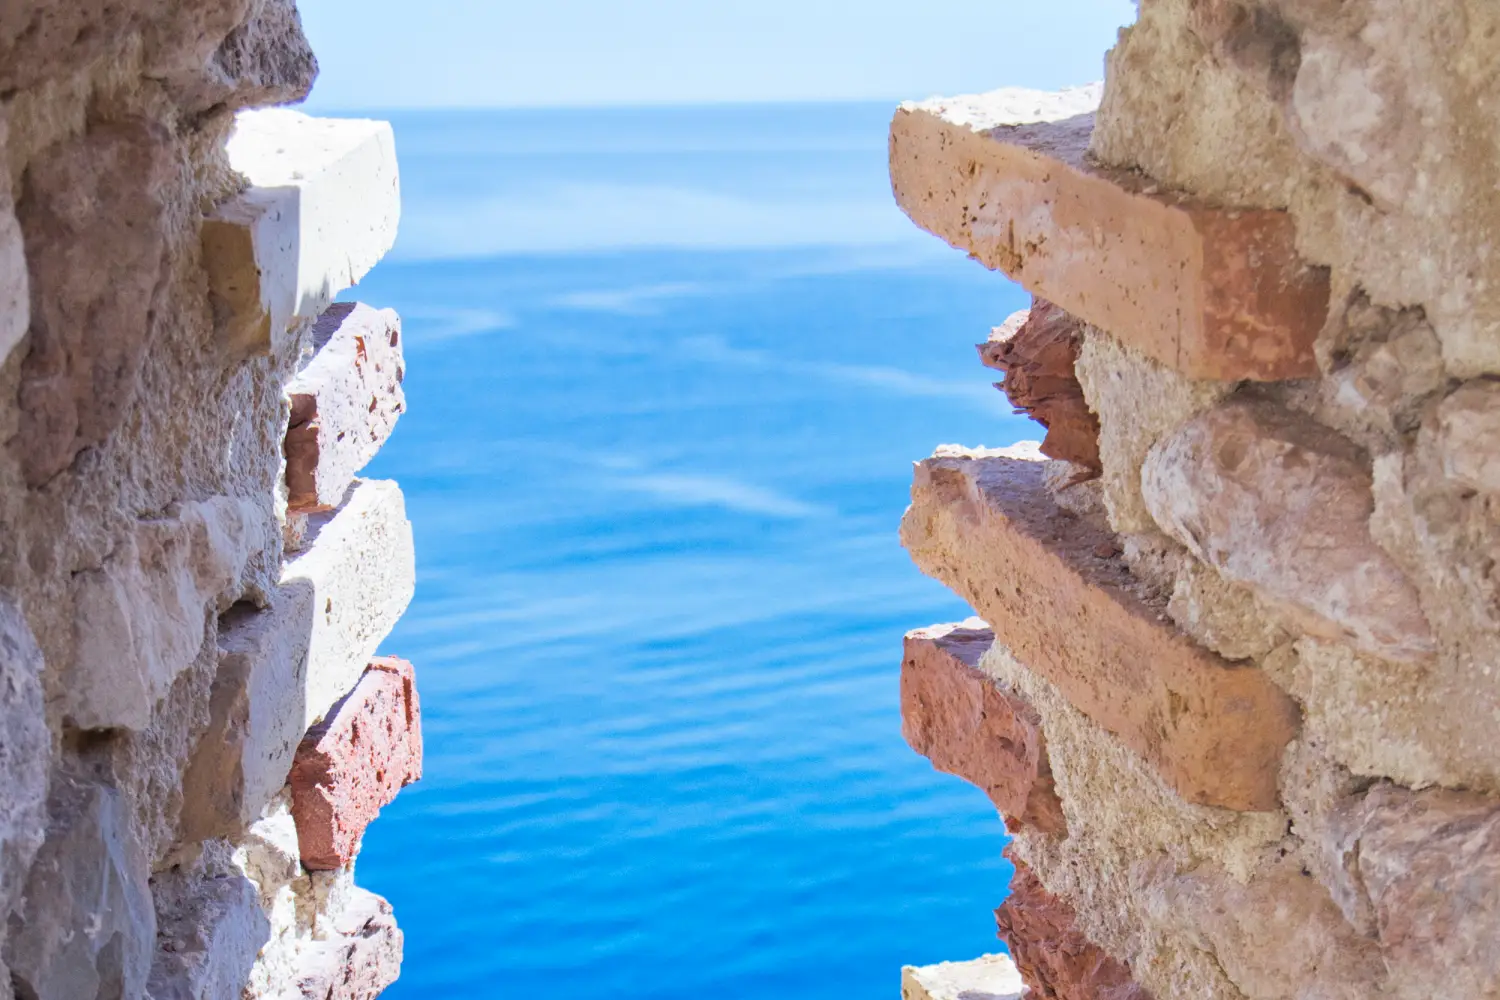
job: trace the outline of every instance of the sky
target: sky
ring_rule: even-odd
[[[1020,86],[1050,89],[1102,79],[1102,56],[1136,11],[1130,0],[637,0],[300,0],[299,9],[323,70],[310,103],[312,111],[416,107],[525,107],[842,100],[898,100]]]

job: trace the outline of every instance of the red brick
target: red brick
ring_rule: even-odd
[[[995,640],[990,629],[947,624],[914,631],[906,635],[901,687],[903,734],[914,750],[928,758],[936,769],[967,780],[988,794],[1012,831],[1029,827],[1048,834],[1066,834],[1066,821],[1055,788],[1039,716],[1032,707],[978,668],[979,659]]]
[[[1048,892],[1027,866],[1011,857],[1016,867],[1008,900],[995,912],[1000,937],[1005,940],[1028,988],[1040,1000],[1151,1000],[1151,994],[1135,982],[1127,964],[1105,953],[1080,931],[1073,906]]]
[[[1098,442],[1100,427],[1097,416],[1090,410],[1074,370],[1082,341],[1082,322],[1046,300],[1036,298],[1032,307],[1009,318],[1004,325],[995,329],[988,342],[977,346],[984,365],[1005,372],[1005,381],[998,386],[1017,409],[1026,413],[1048,430],[1040,450],[1049,457],[1079,464],[1097,474],[1102,469]]]
[[[327,718],[309,731],[298,748],[289,779],[293,797],[292,807],[303,865],[310,870],[334,870],[352,862],[366,827],[403,787],[419,779],[422,769],[420,710],[412,664],[390,656],[374,659],[355,687],[329,714]]]
[[[1066,310],[1168,366],[1195,378],[1277,380],[1318,375],[1312,346],[1328,315],[1328,271],[1308,266],[1295,251],[1295,224],[1286,212],[1219,207],[1157,190],[1146,177],[1099,167],[1086,159],[1094,115],[978,131],[919,107],[898,110],[890,133],[890,169],[896,201],[919,225]]]
[[[919,567],[968,600],[1020,662],[1051,682],[1071,703],[1156,768],[1166,782],[1189,802],[1241,810],[1278,809],[1278,772],[1281,754],[1301,723],[1296,704],[1257,667],[1232,664],[1178,633],[1165,612],[1165,602],[1133,577],[1107,527],[1059,507],[1044,483],[1044,463],[999,455],[937,457],[919,464],[901,539]]]

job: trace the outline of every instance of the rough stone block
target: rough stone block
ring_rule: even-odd
[[[936,769],[959,776],[983,790],[1001,812],[1009,829],[1031,828],[1049,834],[1066,834],[1066,822],[1055,786],[1039,716],[1029,704],[980,670],[978,661],[994,642],[994,634],[977,618],[959,625],[940,625],[907,633],[901,680],[903,734],[912,748],[930,759]]]
[[[144,990],[152,958],[156,922],[147,877],[147,862],[134,844],[130,815],[118,791],[60,774],[54,776],[48,802],[47,837],[31,868],[18,912],[12,916],[4,957],[19,996],[32,1000],[76,1000],[81,997],[140,997]]]
[[[153,707],[200,652],[211,617],[239,598],[247,563],[265,547],[268,517],[253,500],[219,496],[207,501],[182,504],[162,518],[138,521],[124,535],[100,568],[78,574],[74,658],[66,673],[64,712],[80,729],[120,727],[139,730],[150,724]]]
[[[922,967],[905,966],[902,971],[902,1000],[1020,1000],[1029,993],[1015,965],[1007,955],[995,954],[964,962],[948,962]]]
[[[151,880],[157,920],[156,951],[146,990],[150,1000],[229,1000],[241,994],[261,948],[269,940],[270,924],[262,911],[255,885],[231,864],[214,862],[228,860],[216,858],[159,872]],[[209,844],[209,853],[227,853],[227,844]]]
[[[350,891],[340,907],[328,915],[328,935],[306,946],[301,952],[295,987],[304,1000],[374,1000],[399,977],[404,940],[386,899],[356,887]]]
[[[1090,409],[1075,371],[1083,338],[1083,323],[1052,304],[1037,298],[1030,309],[1015,314],[993,332],[987,343],[977,346],[984,365],[1005,372],[1005,380],[999,386],[1013,405],[1048,429],[1040,450],[1051,458],[1073,462],[1097,473],[1102,468],[1099,445],[1100,421]]]
[[[402,788],[420,778],[422,766],[420,708],[411,663],[388,657],[375,659],[354,689],[319,725],[310,730],[298,748],[289,781],[302,861],[309,870],[331,870],[351,864],[366,827]]]
[[[1491,493],[1500,493],[1500,385],[1487,381],[1473,381],[1465,384],[1443,400],[1438,409],[1436,437],[1441,454],[1443,469],[1448,476],[1471,488]]]
[[[181,838],[187,842],[234,835],[255,821],[285,784],[295,751],[304,733],[308,654],[315,621],[313,589],[305,583],[278,588],[264,610],[243,604],[231,609],[219,622],[218,667],[211,691],[209,727],[199,739],[184,778]]]
[[[1286,212],[1223,208],[1164,192],[1138,174],[1101,168],[1086,160],[1097,92],[1042,95],[1025,91],[998,91],[986,96],[903,105],[891,123],[890,175],[898,203],[916,223],[1077,316],[1157,360],[1195,378],[1276,380],[1317,375],[1313,344],[1327,317],[1329,293],[1328,272],[1307,266],[1296,253],[1294,224]],[[1050,96],[1051,107],[1038,107],[1039,98]]]
[[[947,452],[918,464],[911,507],[902,523],[902,540],[922,571],[949,585],[980,613],[1019,660],[1054,684],[1071,703],[1150,763],[1186,801],[1240,810],[1276,810],[1279,758],[1300,722],[1295,704],[1258,668],[1233,665],[1184,638],[1167,620],[1164,598],[1143,588],[1124,564],[1114,537],[1102,525],[1061,508],[1045,487],[1044,463],[1014,450],[1007,452]]]
[[[1009,946],[1021,976],[1034,994],[1055,1000],[1150,1000],[1151,994],[1135,982],[1128,965],[1104,952],[1081,931],[1072,905],[1048,892],[1028,866],[1012,858],[1016,868],[1008,899],[995,913],[1000,936]]]
[[[1349,804],[1333,824],[1337,847],[1347,879],[1340,900],[1350,921],[1374,929],[1398,996],[1490,997],[1500,995],[1500,955],[1494,944],[1500,937],[1500,800],[1468,793],[1439,790],[1416,792],[1383,782]]]
[[[30,319],[29,284],[22,230],[15,214],[12,187],[8,172],[0,176],[0,364],[4,363],[12,350],[26,334]],[[8,126],[4,116],[0,114],[0,160],[7,159]]]
[[[1142,469],[1142,490],[1148,508],[1161,529],[1229,578],[1246,585],[1287,612],[1301,628],[1321,638],[1350,642],[1369,653],[1406,662],[1431,656],[1436,646],[1415,589],[1392,559],[1371,537],[1370,520],[1375,505],[1367,455],[1350,441],[1302,416],[1265,401],[1236,399],[1196,417],[1154,446]]]
[[[309,516],[306,547],[286,563],[281,582],[283,586],[311,585],[314,595],[314,613],[304,698],[304,731],[316,723],[358,682],[379,646],[405,610],[414,592],[415,568],[412,534],[400,489],[394,482],[356,480],[339,509]]]
[[[51,738],[46,726],[42,684],[43,657],[23,616],[11,602],[0,597],[0,913],[7,913],[18,898],[30,864],[42,842],[45,823]]]
[[[314,358],[286,387],[291,403],[290,423],[285,442],[288,506],[297,513],[328,509],[339,504],[352,479],[384,444],[406,404],[401,385],[404,375],[400,319],[393,310],[376,310],[361,304],[334,304],[320,317],[314,328]]]
[[[339,292],[357,283],[393,245],[399,218],[399,186],[393,136],[389,124],[375,121],[313,118],[283,108],[241,112],[227,148],[232,166],[250,179],[250,188],[217,208],[202,228],[202,248],[222,344],[234,354],[267,353],[279,344],[294,320],[316,318]]]

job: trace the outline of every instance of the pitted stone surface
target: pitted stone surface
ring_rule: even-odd
[[[41,675],[45,663],[24,617],[10,601],[0,596],[0,915],[6,914],[18,898],[29,867],[43,839],[48,791],[48,764],[51,739],[45,724]]]
[[[1151,994],[1134,982],[1128,965],[1104,952],[1079,929],[1072,905],[1047,891],[1035,874],[1023,863],[1011,857],[1016,869],[1007,900],[995,913],[1000,936],[1009,945],[1016,964],[1031,993],[1050,1000],[1151,1000]]]
[[[151,882],[157,920],[156,950],[147,986],[149,1000],[214,1000],[239,997],[262,946],[268,941],[270,925],[262,911],[255,885],[227,861],[228,845],[215,841],[206,847],[207,856],[191,864],[179,865],[153,876]]]
[[[961,624],[936,626],[907,633],[901,678],[902,732],[913,749],[929,758],[936,769],[959,776],[985,791],[1012,829],[1032,828],[1044,833],[1066,834],[1066,822],[1055,787],[1039,716],[1029,704],[979,669],[979,661],[994,642],[994,635],[982,620],[972,619]]]
[[[387,481],[356,480],[340,508],[309,516],[305,548],[287,561],[280,581],[284,587],[311,587],[314,595],[314,613],[303,702],[303,729],[313,726],[356,685],[380,645],[407,607],[415,589],[415,566],[411,525],[405,515],[404,499],[397,484]]]
[[[1195,418],[1153,447],[1142,469],[1142,487],[1146,504],[1162,530],[1231,579],[1247,585],[1288,610],[1302,628],[1322,638],[1348,641],[1368,652],[1402,661],[1431,657],[1436,647],[1415,589],[1388,554],[1372,539],[1369,525],[1374,506],[1368,457],[1350,441],[1272,403],[1237,398]]]
[[[79,728],[143,728],[149,723],[154,706],[199,653],[212,617],[242,595],[243,576],[252,557],[264,547],[268,533],[265,511],[249,500],[223,497],[182,505],[164,517],[139,521],[120,539],[102,567],[79,575],[74,660],[68,672],[66,713]]]
[[[10,353],[26,334],[30,319],[29,284],[22,230],[14,210],[14,197],[8,171],[0,171],[0,364],[4,363]],[[6,151],[8,128],[4,115],[0,113],[0,163],[8,159]]]
[[[233,835],[252,824],[286,783],[295,750],[304,733],[308,654],[315,618],[313,589],[305,583],[278,588],[265,609],[240,604],[224,615],[219,622],[218,669],[212,686],[209,727],[198,741],[185,778],[181,835],[186,842]]]
[[[310,944],[301,952],[296,982],[302,1000],[374,1000],[399,977],[404,938],[395,921],[389,903],[381,897],[354,887],[342,906],[328,916],[329,931],[325,937]]]
[[[1096,473],[1100,471],[1099,422],[1086,400],[1075,370],[1083,338],[1083,323],[1052,304],[1036,298],[1031,308],[1011,316],[1002,326],[995,329],[987,342],[977,346],[984,365],[1005,372],[1005,380],[1000,386],[1012,404],[1048,429],[1040,450],[1051,458],[1072,462]]]
[[[399,218],[399,188],[392,130],[388,123],[353,119],[319,119],[284,109],[241,112],[227,148],[231,164],[249,179],[251,187],[218,207],[202,228],[203,253],[222,343],[234,355],[266,353],[278,347],[294,320],[317,318],[337,293],[357,283],[393,245]]]
[[[310,870],[331,870],[351,864],[367,826],[404,786],[420,779],[422,768],[420,710],[412,664],[390,656],[373,660],[363,678],[323,722],[309,731],[297,751],[289,779],[303,865]]]
[[[1278,380],[1317,374],[1313,344],[1327,317],[1329,293],[1328,273],[1308,266],[1296,252],[1294,223],[1284,211],[1231,210],[1164,193],[1138,175],[1099,168],[1086,160],[1094,114],[995,124],[999,115],[979,116],[983,129],[931,105],[903,105],[892,123],[890,145],[891,176],[898,203],[916,223],[1085,321],[1100,326],[1133,347],[1193,378]]]
[[[332,508],[340,502],[352,479],[383,445],[406,406],[401,384],[404,374],[400,319],[393,310],[376,310],[361,304],[333,304],[314,326],[314,358],[287,387],[292,409],[285,445],[288,503],[295,512],[306,512]]]
[[[1015,965],[1007,955],[995,954],[964,962],[946,962],[923,967],[905,966],[902,971],[902,1000],[1023,1000],[1029,993]]]
[[[1157,768],[1186,801],[1241,810],[1277,809],[1277,772],[1281,752],[1298,728],[1296,705],[1258,668],[1232,665],[1181,636],[1166,617],[1164,597],[1147,592],[1119,559],[1119,547],[1106,529],[1060,508],[1045,487],[1043,463],[1002,452],[935,456],[917,465],[912,506],[902,523],[902,540],[919,567],[966,598],[1021,661],[1056,685],[1073,704]]]

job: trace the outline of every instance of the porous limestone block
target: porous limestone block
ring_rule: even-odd
[[[1436,436],[1444,472],[1450,477],[1471,488],[1491,493],[1500,493],[1500,385],[1487,381],[1474,381],[1462,385],[1438,406]]]
[[[978,663],[995,638],[983,620],[971,619],[959,625],[939,625],[911,632],[906,635],[901,682],[902,729],[909,746],[929,759],[937,769],[963,778],[983,790],[1002,814],[1009,829],[1032,828],[1044,833],[1066,834],[1066,821],[1056,791],[1039,717],[1032,707],[980,670]]]
[[[1036,297],[1031,308],[1017,313],[993,331],[986,344],[977,345],[983,364],[1006,373],[1000,387],[1012,404],[1048,429],[1040,450],[1049,457],[1077,464],[1096,474],[1101,468],[1099,445],[1100,420],[1090,409],[1075,371],[1084,334],[1082,322],[1051,303]]]
[[[266,546],[268,515],[256,502],[243,498],[217,497],[210,500],[177,505],[160,518],[137,521],[119,540],[100,568],[78,574],[74,658],[66,670],[64,713],[81,729],[118,727],[139,730],[150,724],[153,707],[199,654],[211,618],[241,596],[247,566]]]
[[[923,967],[904,966],[902,970],[902,1000],[1021,1000],[1028,992],[1015,965],[1007,955],[995,954],[964,962],[946,962]]]
[[[231,165],[250,180],[248,189],[218,207],[202,226],[202,248],[222,343],[234,354],[269,353],[296,320],[318,317],[337,293],[357,283],[394,244],[399,218],[399,182],[392,130],[387,122],[313,118],[284,108],[240,112],[227,147]]]
[[[100,996],[139,997],[145,987],[153,953],[155,922],[145,860],[134,842],[130,813],[117,790],[56,773],[49,795],[47,837],[31,868],[18,911],[12,916],[4,956],[18,995],[29,1000],[67,1000]]]
[[[1238,397],[1199,416],[1157,443],[1145,461],[1141,477],[1145,503],[1162,530],[1230,579],[1246,585],[1283,610],[1302,629],[1321,638],[1348,642],[1375,655],[1408,662],[1432,656],[1436,647],[1416,590],[1392,559],[1371,537],[1372,481],[1368,456],[1348,439],[1272,402]]]
[[[420,779],[422,770],[420,708],[412,665],[396,657],[376,658],[354,689],[321,723],[311,729],[298,747],[289,779],[302,863],[309,870],[332,870],[352,864],[366,828],[403,787]]]
[[[222,842],[211,842],[196,863],[179,865],[154,875],[151,881],[157,921],[156,951],[148,982],[147,995],[153,1000],[217,1000],[238,997],[262,948],[270,937],[270,925],[261,908],[256,886],[228,860],[229,847]]]
[[[303,736],[309,648],[315,623],[313,588],[304,583],[277,588],[264,610],[245,604],[235,606],[219,620],[218,667],[211,691],[209,727],[198,740],[185,775],[181,835],[184,842],[231,836],[253,823],[285,784],[297,745]]]
[[[1364,795],[1348,802],[1333,823],[1335,846],[1345,874],[1342,897],[1350,921],[1373,930],[1392,977],[1394,995],[1405,1000],[1437,996],[1500,997],[1500,956],[1493,945],[1500,936],[1500,800],[1463,792],[1432,790],[1419,793],[1383,782]]]
[[[9,171],[0,171],[0,364],[4,363],[12,350],[27,332],[30,318],[29,285],[22,231],[14,210],[14,201]],[[6,118],[0,114],[0,162],[5,162],[8,133]]]
[[[919,225],[1080,318],[1101,327],[1143,353],[1194,378],[1276,380],[1317,375],[1313,345],[1328,313],[1328,272],[1306,265],[1295,248],[1296,226],[1284,211],[1227,209],[1162,191],[1141,175],[1101,168],[1085,159],[1094,122],[1092,92],[1038,113],[1034,92],[1000,91],[968,99],[955,114],[955,98],[904,104],[890,126],[890,170],[897,203]]]
[[[286,563],[281,580],[283,587],[311,586],[314,602],[303,708],[303,731],[322,720],[331,708],[356,685],[378,648],[407,607],[415,589],[415,561],[411,525],[405,514],[404,499],[396,483],[388,481],[356,480],[338,509],[309,516],[307,547]]]
[[[1048,892],[1034,873],[1026,864],[1012,857],[1015,869],[1008,898],[995,914],[1000,937],[1008,944],[1020,975],[1033,993],[1056,1000],[1151,1000],[1151,994],[1135,983],[1128,965],[1104,952],[1078,927],[1076,912],[1068,902]]]
[[[292,409],[285,444],[288,507],[297,513],[328,509],[339,503],[353,478],[385,443],[406,405],[401,385],[404,375],[400,319],[393,310],[376,310],[364,305],[339,303],[328,308],[313,328],[314,358],[286,387]]]
[[[1278,807],[1277,774],[1281,753],[1299,725],[1297,706],[1258,668],[1233,665],[1188,640],[1167,620],[1164,598],[1143,587],[1124,564],[1114,537],[1101,525],[1062,509],[1046,488],[1044,464],[1026,450],[972,451],[946,448],[917,466],[911,503],[901,527],[902,541],[919,567],[967,600],[1022,662],[1052,682],[1078,708],[1154,766],[1185,801],[1240,810],[1273,810]]]
[[[306,947],[301,954],[295,985],[304,1000],[374,1000],[399,977],[404,940],[394,918],[390,904],[384,898],[354,886],[343,905],[328,917],[330,934]]]
[[[7,913],[17,900],[31,862],[42,843],[45,824],[51,738],[46,726],[42,686],[43,656],[22,614],[10,601],[0,597],[0,913]]]

